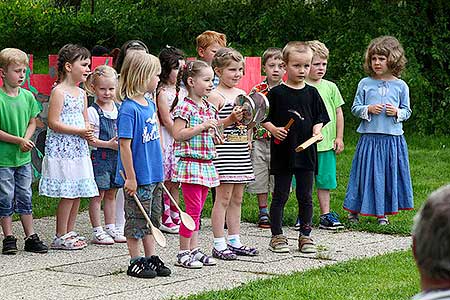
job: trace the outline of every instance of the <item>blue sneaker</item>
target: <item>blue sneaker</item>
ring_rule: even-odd
[[[343,224],[339,221],[339,216],[334,212],[329,212],[331,213],[324,214],[320,216],[319,228],[321,229],[334,230],[342,229],[344,228]]]

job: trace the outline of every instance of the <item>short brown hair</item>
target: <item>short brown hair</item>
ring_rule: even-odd
[[[400,76],[401,72],[404,70],[407,60],[404,54],[404,50],[399,41],[395,37],[389,36],[382,36],[372,40],[369,45],[366,51],[365,56],[364,68],[366,72],[369,76],[374,76],[375,74],[371,66],[371,60],[373,55],[381,55],[386,56],[387,60],[387,66],[391,73],[396,77]]]
[[[227,43],[225,34],[214,31],[206,31],[196,37],[196,46],[197,50],[200,48],[206,49],[207,48],[211,45],[215,43],[217,43],[222,47],[226,47],[226,43]]]
[[[329,55],[329,51],[325,44],[317,40],[307,41],[308,46],[310,47],[313,52],[313,57],[317,56],[320,58],[324,59],[328,59]]]
[[[291,41],[286,44],[282,51],[283,59],[283,60],[287,65],[289,58],[289,54],[292,52],[303,53],[312,52],[311,48],[309,47],[307,43],[299,41]]]
[[[0,52],[0,68],[7,69],[9,65],[14,63],[17,64],[23,64],[28,66],[29,62],[27,54],[21,50],[14,48],[6,48],[1,51]]]
[[[268,47],[264,52],[262,56],[262,65],[264,66],[266,63],[270,58],[279,59],[283,60],[282,53],[282,49],[280,48],[272,47]]]

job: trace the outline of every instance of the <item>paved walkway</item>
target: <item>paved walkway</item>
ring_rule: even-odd
[[[21,251],[15,256],[0,255],[0,294],[2,299],[128,299],[139,300],[164,299],[198,293],[203,291],[233,288],[252,280],[267,278],[272,276],[321,267],[350,259],[368,257],[394,251],[408,249],[411,243],[411,238],[359,232],[347,231],[336,233],[320,230],[314,230],[313,235],[321,251],[317,254],[305,255],[297,251],[297,232],[290,229],[284,229],[290,241],[291,254],[275,254],[267,250],[270,231],[257,228],[254,224],[242,224],[243,242],[259,247],[260,256],[250,258],[241,256],[238,261],[228,262],[220,261],[216,267],[205,267],[200,270],[189,270],[174,266],[178,245],[178,235],[167,235],[168,247],[156,249],[162,260],[172,269],[172,275],[166,278],[144,279],[132,278],[126,275],[128,255],[125,243],[111,246],[90,245],[82,251],[51,251],[47,254],[34,254]],[[49,243],[55,231],[55,218],[44,218],[35,221],[35,230]],[[205,219],[200,233],[202,248],[209,251],[211,247],[211,228],[209,220]],[[86,212],[80,215],[77,221],[78,231],[90,237],[89,218]],[[14,222],[14,233],[22,233],[20,222]],[[23,239],[18,243],[19,249],[23,249]]]

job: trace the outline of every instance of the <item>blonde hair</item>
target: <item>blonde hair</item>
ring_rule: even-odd
[[[271,47],[267,49],[266,49],[263,54],[262,57],[262,65],[264,66],[266,63],[270,58],[277,59],[283,59],[282,54],[282,50],[281,48]]]
[[[91,95],[95,95],[95,91],[93,90],[93,86],[95,86],[98,81],[100,77],[111,78],[115,79],[116,83],[116,87],[117,86],[118,78],[117,71],[116,73],[115,69],[107,65],[100,65],[95,68],[95,69],[88,77],[84,86],[85,90]]]
[[[399,77],[405,67],[407,60],[404,54],[404,50],[402,46],[398,40],[394,37],[390,36],[382,36],[372,40],[369,45],[366,51],[365,56],[364,68],[366,72],[369,76],[373,76],[376,74],[372,69],[371,64],[371,60],[373,55],[379,55],[386,56],[387,60],[387,66],[394,77]]]
[[[161,67],[158,58],[153,55],[139,51],[132,51],[126,55],[121,71],[120,80],[119,78],[118,98],[122,100],[126,98],[132,98],[137,95],[142,95],[148,92],[148,84],[152,77],[158,75],[161,71]]]
[[[329,57],[329,51],[325,44],[317,40],[311,40],[313,41],[308,41],[307,44],[311,49],[313,52],[313,57],[317,57],[316,56],[322,59],[328,59]]]
[[[245,71],[245,62],[243,57],[239,52],[232,48],[221,48],[215,53],[211,66],[214,68],[223,69],[229,66],[233,61],[239,63],[240,61],[243,65]]]
[[[304,42],[298,41],[291,41],[286,44],[282,51],[283,59],[283,61],[287,64],[289,60],[289,54],[293,52],[302,53],[308,53],[308,52],[312,53],[312,51],[308,44]]]
[[[2,68],[6,71],[9,65],[12,64],[23,64],[28,66],[29,62],[27,54],[21,50],[14,48],[6,48],[0,51],[0,68]]]
[[[226,41],[226,36],[225,34],[214,31],[206,31],[196,37],[196,45],[197,51],[200,47],[201,48],[205,49],[215,43],[217,43],[222,47],[226,47],[227,39]]]

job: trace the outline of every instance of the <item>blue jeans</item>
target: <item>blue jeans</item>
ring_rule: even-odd
[[[32,181],[32,175],[31,164],[29,163],[19,167],[0,167],[0,217],[6,217],[11,216],[15,212],[21,215],[28,215],[32,214],[32,191],[31,187]]]

